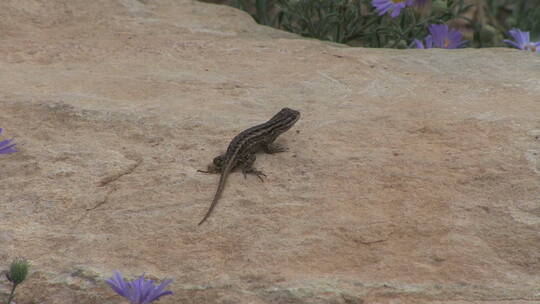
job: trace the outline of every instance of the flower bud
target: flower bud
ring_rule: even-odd
[[[7,273],[6,274],[7,279],[15,285],[17,285],[23,282],[26,278],[28,273],[29,267],[30,266],[27,260],[22,258],[17,258],[11,263],[9,272]]]

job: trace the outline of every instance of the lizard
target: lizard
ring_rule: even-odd
[[[286,149],[273,145],[274,140],[280,135],[290,129],[300,117],[300,112],[289,108],[283,108],[269,120],[267,122],[254,126],[243,131],[234,137],[229,144],[225,153],[214,158],[213,163],[209,165],[207,171],[199,170],[197,172],[210,173],[217,173],[221,174],[216,192],[212,202],[207,212],[198,225],[203,224],[210,215],[215,207],[223,191],[228,175],[235,169],[240,167],[245,178],[247,174],[254,174],[263,182],[262,176],[266,176],[263,172],[259,171],[252,167],[256,158],[255,153],[261,151],[271,154],[287,151]]]

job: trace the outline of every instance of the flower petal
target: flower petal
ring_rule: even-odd
[[[128,290],[127,285],[119,271],[115,271],[113,277],[112,277],[105,281],[110,285],[112,289],[120,295],[126,297],[127,297],[127,292]]]
[[[438,25],[434,24],[429,27],[429,30],[432,36],[434,46],[440,48],[444,47],[444,40],[446,37],[448,33],[448,29],[447,25],[442,24]]]
[[[383,15],[393,6],[390,0],[373,0],[372,3],[373,6],[377,9],[379,13],[378,14],[379,16]]]
[[[505,39],[505,40],[502,41],[518,49],[522,49],[522,47],[515,42],[510,40]]]
[[[13,137],[12,139],[4,140],[0,142],[0,154],[8,154],[17,152],[19,151],[14,148],[16,144],[16,143],[11,144],[11,143],[14,139]]]
[[[515,40],[515,44],[509,40],[502,40],[505,42],[519,49],[524,50],[530,43],[530,37],[529,32],[524,32],[518,29],[513,29],[509,30],[509,34]]]
[[[393,18],[397,17],[400,13],[402,9],[413,4],[415,0],[407,0],[404,2],[398,2],[396,3],[392,0],[372,0],[371,4],[377,9],[379,17],[380,16],[381,16],[387,13],[387,12],[391,10],[391,17]]]
[[[426,48],[428,49],[433,48],[433,40],[432,35],[429,35],[425,38],[426,42]]]
[[[118,271],[115,271],[114,276],[106,281],[118,294],[126,298],[131,304],[148,304],[156,300],[162,296],[172,294],[172,291],[163,291],[172,280],[164,280],[160,285],[156,287],[153,280],[144,280],[144,273],[137,279],[130,282],[126,282]]]

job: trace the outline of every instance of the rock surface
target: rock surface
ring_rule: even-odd
[[[352,48],[302,38],[255,24],[247,14],[229,7],[179,0],[48,0],[4,0],[0,2],[0,124],[6,137],[15,136],[20,153],[0,156],[0,253],[5,269],[12,258],[25,255],[33,264],[31,276],[18,290],[17,303],[123,303],[104,282],[116,268],[131,279],[145,272],[150,278],[173,278],[170,288],[175,294],[161,299],[160,303],[338,303],[528,304],[540,302],[540,56],[512,49],[400,50]],[[203,226],[196,225],[209,207],[219,176],[198,173],[243,129],[266,120],[284,105],[302,111],[302,117],[295,127],[276,140],[290,149],[286,154],[260,155],[254,165],[269,175],[265,182],[233,173],[215,212]],[[0,292],[7,292],[9,286],[3,277]]]

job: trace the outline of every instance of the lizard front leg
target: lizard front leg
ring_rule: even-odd
[[[271,143],[268,144],[264,145],[263,144],[262,149],[263,151],[268,154],[272,154],[284,152],[288,150],[288,149],[279,145]]]
[[[255,154],[247,154],[238,159],[239,165],[245,178],[246,178],[247,174],[253,174],[257,176],[261,181],[262,182],[264,181],[262,177],[266,177],[266,176],[263,172],[258,170],[253,167],[253,163],[255,162],[256,158]]]

